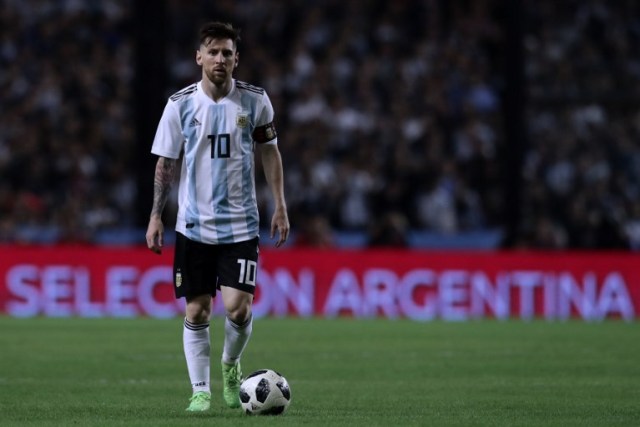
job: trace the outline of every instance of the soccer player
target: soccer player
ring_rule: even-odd
[[[176,298],[186,297],[186,312],[183,331],[184,352],[193,393],[187,411],[197,412],[209,410],[210,404],[210,316],[217,289],[221,295],[226,313],[224,342],[221,360],[224,402],[231,408],[240,407],[239,388],[242,377],[240,359],[252,333],[252,305],[257,273],[259,223],[254,174],[254,149],[260,152],[265,175],[275,202],[275,209],[271,220],[270,237],[277,237],[276,248],[285,243],[290,232],[283,187],[283,167],[277,144],[273,107],[264,89],[234,79],[231,74],[238,65],[239,30],[227,23],[213,22],[202,26],[195,60],[202,69],[202,79],[172,95],[168,100],[158,126],[151,150],[158,158],[155,171],[153,204],[146,236],[147,245],[153,252],[162,253],[164,228],[161,217],[177,167],[177,162],[182,152],[179,188],[174,265],[174,287]]]

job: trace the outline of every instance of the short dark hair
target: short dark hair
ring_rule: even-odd
[[[240,37],[240,29],[234,28],[232,24],[220,22],[209,22],[202,26],[199,32],[199,44],[202,45],[213,39],[231,39],[236,47],[241,38]]]

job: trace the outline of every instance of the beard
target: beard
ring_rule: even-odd
[[[228,74],[226,71],[222,73],[218,71],[208,70],[210,71],[205,71],[205,73],[210,82],[214,84],[215,85],[220,85],[225,83],[228,79]]]

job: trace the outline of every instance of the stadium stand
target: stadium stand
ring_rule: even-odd
[[[0,242],[26,243],[93,242],[97,231],[117,226],[131,225],[133,203],[136,193],[136,185],[132,172],[132,146],[135,134],[130,108],[130,83],[134,71],[131,66],[132,48],[129,27],[129,14],[125,2],[106,0],[87,2],[70,0],[57,2],[8,0],[0,5],[0,90],[2,94],[0,111]]]
[[[593,0],[589,1],[543,2],[529,2],[527,10],[528,23],[525,41],[527,56],[526,72],[529,102],[526,121],[530,141],[524,164],[525,194],[520,245],[527,247],[557,249],[561,248],[610,249],[640,248],[640,99],[640,4],[632,1],[608,2]]]
[[[285,167],[286,189],[295,245],[330,247],[401,246],[413,247],[493,249],[501,246],[505,217],[503,152],[508,143],[504,129],[504,30],[498,1],[409,0],[401,2],[344,0],[220,1],[167,1],[166,96],[199,78],[191,47],[199,24],[210,19],[234,21],[244,30],[238,78],[265,87],[273,101]],[[8,0],[0,6],[0,112],[0,242],[34,242],[141,243],[145,224],[136,224],[135,201],[141,185],[132,170],[135,140],[132,94],[134,43],[129,2],[113,0],[44,2]],[[640,8],[634,1],[525,1],[526,142],[520,228],[513,246],[525,248],[640,248],[640,116],[638,112]],[[261,216],[266,225],[270,210],[267,186],[260,181]]]

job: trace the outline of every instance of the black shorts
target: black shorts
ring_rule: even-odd
[[[247,292],[253,295],[255,291],[257,271],[258,251],[258,237],[247,241],[230,244],[213,245],[197,242],[189,239],[180,233],[176,233],[174,264],[174,289],[176,298],[191,297],[208,294],[215,296],[216,290],[223,286],[227,286]]]

